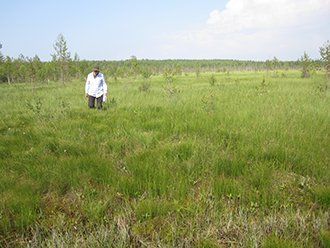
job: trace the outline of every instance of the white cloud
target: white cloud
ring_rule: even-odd
[[[206,23],[219,32],[224,33],[239,31],[250,29],[257,29],[274,28],[289,27],[297,25],[301,25],[310,23],[316,15],[329,13],[330,7],[330,0],[250,0],[230,0],[226,5],[226,9],[221,12],[215,10],[210,13],[210,17]]]
[[[174,37],[171,43],[164,49],[167,54],[175,54],[177,57],[191,55],[190,57],[201,58],[222,58],[264,60],[275,56],[281,60],[297,60],[305,50],[310,54],[312,58],[318,58],[318,47],[322,45],[325,40],[329,39],[330,9],[330,0],[230,0],[226,5],[225,10],[221,11],[216,10],[212,11],[204,29],[184,31]]]

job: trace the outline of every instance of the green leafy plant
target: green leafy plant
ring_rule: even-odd
[[[138,88],[140,92],[146,92],[150,90],[150,84],[145,82],[143,82],[139,88]]]
[[[139,117],[142,113],[141,108],[142,107],[138,106],[136,107],[135,107],[133,112],[134,112],[135,117]]]
[[[43,103],[42,99],[40,98],[37,99],[33,101],[29,100],[26,100],[26,104],[27,108],[31,110],[36,114],[37,114],[40,119],[41,115],[41,110]]]
[[[230,72],[228,69],[226,72],[226,81],[228,81],[229,83],[230,79]]]
[[[60,109],[61,114],[65,114],[66,111],[67,113],[70,109],[70,103],[65,101],[65,100],[62,99],[64,98],[57,98],[58,104],[58,105]]]
[[[172,95],[178,93],[178,91],[173,85],[173,83],[176,79],[176,73],[174,72],[169,68],[167,68],[164,72],[164,77],[166,80],[168,85],[164,87],[164,92],[167,96],[169,101],[170,104],[171,102]]]
[[[265,78],[263,78],[262,83],[261,81],[260,87],[255,87],[255,92],[260,95],[261,95],[271,92],[265,88],[267,87],[265,86],[269,86],[266,84]]]
[[[152,71],[150,67],[145,67],[141,69],[140,68],[140,72],[142,76],[144,79],[144,80],[149,81],[151,76],[152,76]]]
[[[205,95],[204,99],[201,100],[204,106],[203,105],[203,109],[209,113],[212,113],[214,110],[214,99],[216,96],[216,95],[215,91],[211,88],[210,87],[209,94]]]
[[[209,80],[210,85],[213,86],[214,86],[216,82],[216,79],[213,73]]]

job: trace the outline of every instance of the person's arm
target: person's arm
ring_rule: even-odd
[[[85,85],[85,98],[89,97],[88,96],[89,88],[89,84],[90,84],[88,76],[87,75],[87,79]]]
[[[107,98],[107,85],[105,81],[104,76],[103,77],[103,88],[104,94]]]

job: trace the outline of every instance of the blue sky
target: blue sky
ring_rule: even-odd
[[[140,59],[221,59],[264,60],[271,59],[275,56],[280,60],[296,60],[302,56],[305,50],[314,60],[319,58],[319,49],[330,37],[330,0],[188,0],[163,0],[81,1],[59,0],[55,1],[39,0],[0,0],[1,14],[0,42],[3,46],[1,50],[2,54],[17,58],[19,54],[30,57],[38,55],[42,61],[49,61],[55,51],[53,47],[59,33],[63,34],[67,42],[68,49],[73,57],[76,52],[81,59],[92,60],[127,60],[133,55]]]

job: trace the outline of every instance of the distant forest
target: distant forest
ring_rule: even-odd
[[[94,64],[99,65],[102,73],[108,78],[110,77],[116,81],[120,78],[141,75],[146,77],[162,73],[167,69],[170,68],[179,74],[184,73],[205,72],[217,72],[240,71],[280,70],[301,69],[303,66],[303,61],[299,60],[295,61],[279,61],[273,60],[259,61],[227,60],[214,59],[212,60],[151,60],[145,59],[139,60],[133,55],[130,59],[118,61],[91,61],[75,59],[69,59],[64,66],[65,82],[69,82],[73,79],[84,79],[91,71]],[[61,65],[60,61],[55,60],[48,62],[42,62],[37,55],[33,58],[26,58],[22,56],[16,59],[6,57],[1,64],[1,83],[21,83],[33,81],[37,82],[57,81],[61,79]],[[315,70],[323,66],[321,60],[311,61]]]
[[[306,71],[306,65],[309,72],[314,71],[326,66],[323,60],[311,60],[306,51],[303,56],[295,61],[280,61],[275,57],[270,60],[262,61],[219,59],[196,60],[180,59],[173,60],[169,59],[165,60],[161,60],[137,59],[135,55],[126,60],[114,61],[107,60],[99,61],[94,61],[80,60],[77,53],[72,57],[66,45],[66,41],[60,33],[54,46],[55,52],[52,56],[52,60],[44,63],[36,54],[33,58],[27,57],[21,54],[16,58],[2,55],[0,50],[0,83],[18,83],[37,82],[62,81],[62,83],[69,82],[74,79],[84,80],[94,64],[99,65],[101,72],[105,75],[106,79],[116,81],[121,78],[141,75],[145,78],[158,74],[170,69],[174,72],[179,75],[183,73],[219,72],[240,71],[246,70],[250,71],[271,70],[275,71],[282,70],[301,69]]]

